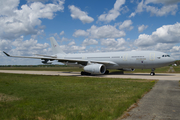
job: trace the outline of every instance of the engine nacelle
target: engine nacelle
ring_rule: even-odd
[[[92,74],[104,74],[106,71],[106,69],[105,65],[101,64],[90,64],[92,65],[88,65],[84,67],[84,71]]]

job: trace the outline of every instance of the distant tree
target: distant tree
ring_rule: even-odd
[[[175,65],[176,63],[179,67],[180,63],[180,60],[176,60],[178,61],[175,61]]]

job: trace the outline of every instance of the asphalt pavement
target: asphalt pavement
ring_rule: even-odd
[[[129,116],[122,120],[180,120],[180,89],[179,82],[170,80],[169,81],[165,80],[166,81],[161,80],[157,82],[157,83],[151,91],[147,94],[139,101],[138,106],[127,113],[125,114],[129,114]]]

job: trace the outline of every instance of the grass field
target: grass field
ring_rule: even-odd
[[[77,67],[72,67],[66,66],[62,66],[56,67],[58,66],[54,67],[43,66],[39,67],[0,67],[0,70],[28,70],[32,71],[30,70],[41,71],[81,71],[84,69]]]
[[[70,77],[52,76],[30,75],[12,74],[8,74],[0,73],[0,120],[32,120],[36,119],[39,120],[49,119],[54,120],[89,120],[93,119],[98,120],[113,120],[119,118],[123,113],[128,108],[139,99],[148,91],[152,88],[156,81],[142,80],[124,79],[102,78],[78,77]]]

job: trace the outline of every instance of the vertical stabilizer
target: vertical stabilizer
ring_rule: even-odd
[[[50,37],[51,44],[53,53],[56,54],[65,54],[61,49],[58,44],[56,40],[55,41],[54,37]]]

